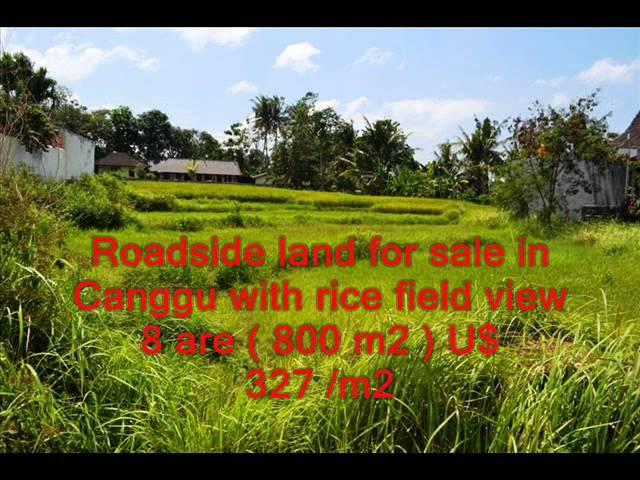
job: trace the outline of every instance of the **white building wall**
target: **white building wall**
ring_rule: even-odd
[[[8,161],[10,165],[27,165],[37,174],[45,178],[60,180],[76,178],[85,173],[92,174],[94,170],[95,142],[67,130],[63,130],[64,148],[57,148],[51,147],[46,151],[35,151],[31,153],[26,150],[23,145],[19,143],[17,139],[5,137],[2,141],[2,154]]]

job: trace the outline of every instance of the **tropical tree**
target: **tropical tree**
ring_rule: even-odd
[[[278,142],[278,134],[282,127],[285,120],[285,109],[284,98],[277,96],[269,97],[261,95],[252,100],[253,106],[254,127],[261,136],[263,144],[263,153],[265,158],[270,158],[269,147],[269,137],[273,135],[274,143],[273,148],[276,149]]]
[[[452,198],[457,199],[461,198],[468,185],[468,181],[465,177],[465,173],[462,169],[462,163],[454,149],[454,145],[449,142],[445,142],[439,145],[438,151],[434,152],[435,156],[435,160],[429,164],[428,171],[433,195],[439,198]]]
[[[35,68],[33,62],[23,53],[11,53],[5,52],[0,55],[0,134],[15,137],[29,151],[44,150],[56,136],[55,125],[52,118],[52,112],[58,105],[62,98],[57,82],[49,77],[46,68]],[[7,152],[1,152],[5,158]]]
[[[248,127],[236,122],[229,127],[224,133],[226,137],[222,146],[222,157],[224,160],[237,162],[242,172],[247,175],[252,175],[257,173],[261,173],[268,163],[262,151],[253,147],[250,134]]]
[[[111,125],[113,129],[112,136],[108,145],[108,150],[111,152],[116,151],[129,153],[135,155],[141,154],[140,143],[140,139],[139,122],[128,107],[121,106],[110,111],[109,118]]]
[[[462,130],[462,137],[459,138],[458,143],[460,147],[460,153],[462,157],[470,186],[477,196],[489,194],[489,184],[491,171],[502,164],[503,160],[498,149],[500,145],[499,138],[501,128],[500,124],[486,117],[482,122],[475,118],[475,128],[471,134],[469,134]]]
[[[614,161],[618,158],[615,148],[608,138],[607,116],[601,117],[593,116],[598,103],[597,91],[573,102],[566,108],[545,107],[539,102],[534,103],[527,118],[517,117],[511,120],[510,128],[508,170],[502,169],[501,187],[511,190],[502,196],[505,207],[513,211],[514,205],[513,196],[524,196],[531,199],[543,225],[550,227],[553,215],[563,208],[567,197],[581,190],[592,192],[595,187],[585,176],[582,164],[600,171],[609,161]],[[526,213],[522,206],[514,203],[521,213]]]
[[[166,114],[156,109],[142,113],[138,116],[137,121],[140,130],[139,143],[140,152],[143,158],[148,162],[157,162],[167,157],[170,151],[172,140],[172,127]]]
[[[282,130],[282,140],[274,151],[270,163],[269,173],[277,185],[298,188],[311,186],[314,180],[316,163],[318,152],[313,118],[315,102],[317,101],[317,95],[309,92],[294,104],[287,107],[286,111],[287,121]]]
[[[187,173],[191,179],[191,180],[195,180],[197,176],[198,171],[201,165],[201,162],[195,159],[190,159],[192,160],[188,161],[185,167]]]
[[[379,120],[373,123],[365,118],[366,126],[362,133],[357,138],[353,150],[340,159],[345,165],[345,169],[342,175],[352,179],[362,191],[373,194],[379,194],[385,191],[388,182],[398,168],[403,167],[416,171],[420,165],[414,160],[414,149],[408,145],[407,140],[408,136],[403,131],[398,123],[389,119]]]

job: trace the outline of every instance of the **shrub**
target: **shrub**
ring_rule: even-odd
[[[7,172],[0,177],[0,275],[2,286],[0,293],[0,339],[7,343],[10,353],[23,355],[46,348],[47,337],[59,306],[60,297],[55,284],[65,263],[57,261],[68,225],[62,214],[64,199],[64,185],[49,181],[43,181],[26,170]]]
[[[174,196],[170,195],[147,195],[135,193],[130,193],[129,196],[135,210],[144,212],[159,211],[172,211],[177,210],[176,200]]]
[[[343,197],[337,196],[335,197],[317,198],[313,198],[309,200],[302,200],[298,202],[302,204],[310,204],[315,207],[321,209],[326,209],[324,208],[333,209],[342,207],[345,208],[367,208],[373,205],[373,201],[356,197],[345,196]]]
[[[189,266],[183,267],[178,267],[167,266],[163,267],[145,268],[130,269],[126,270],[123,276],[122,285],[129,289],[154,289],[158,288],[177,289],[183,288],[196,289],[200,288],[204,289],[211,288],[212,282],[206,269]]]
[[[246,216],[241,213],[239,202],[234,202],[233,207],[233,212],[219,220],[216,224],[219,228],[234,228],[257,227],[262,226],[266,223],[259,217],[253,216]]]
[[[376,205],[371,209],[374,211],[384,213],[404,213],[428,215],[439,215],[444,213],[444,209],[440,207],[436,207],[432,206],[406,203],[389,203]]]
[[[113,229],[123,228],[130,220],[128,212],[128,198],[124,189],[124,183],[111,175],[84,175],[78,180],[71,183],[67,189],[65,207],[67,217],[80,228]]]
[[[193,232],[202,230],[204,227],[204,222],[202,219],[195,217],[183,217],[175,222],[173,226],[177,230],[184,232]]]
[[[67,211],[70,218],[78,227],[85,229],[95,228],[98,229],[119,229],[125,226],[128,218],[124,207],[118,204],[114,204],[107,199],[93,196],[87,193],[76,193],[67,204]]]
[[[370,251],[369,247],[372,240],[375,236],[379,235],[379,233],[372,231],[363,231],[358,229],[349,236],[354,238],[354,242],[355,258],[361,260],[370,258]]]
[[[219,289],[226,290],[238,284],[243,284],[250,283],[258,278],[258,270],[244,263],[236,267],[224,267],[217,270],[215,277],[215,286]]]
[[[456,223],[459,221],[460,217],[460,213],[459,211],[454,209],[450,209],[445,212],[444,215],[449,222],[452,223]]]

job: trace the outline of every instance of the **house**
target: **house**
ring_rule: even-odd
[[[3,164],[6,158],[7,165],[17,166],[22,165],[30,167],[35,174],[47,179],[66,180],[79,177],[83,174],[92,174],[94,170],[95,142],[83,136],[66,129],[59,129],[55,139],[46,150],[38,150],[30,152],[14,137],[2,137],[2,148]]]
[[[113,152],[95,161],[95,173],[108,173],[119,172],[131,178],[136,177],[136,170],[145,167],[145,163],[125,152]]]
[[[167,159],[151,165],[150,171],[156,173],[160,180],[185,181],[191,181],[215,183],[247,183],[246,179],[243,175],[237,162],[229,161],[207,160],[177,159]]]
[[[622,155],[627,156],[630,160],[635,161],[639,160],[640,144],[640,110],[636,115],[627,129],[613,141],[618,148],[618,152]]]
[[[258,174],[253,177],[254,180],[256,185],[272,185],[273,183],[272,179],[271,178],[267,172],[263,172]]]
[[[640,197],[640,110],[636,115],[627,129],[613,141],[618,148],[618,153],[626,159],[626,175],[625,184],[627,193],[636,197]]]

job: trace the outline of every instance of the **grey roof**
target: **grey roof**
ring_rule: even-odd
[[[197,160],[198,167],[197,174],[209,174],[222,175],[241,176],[242,173],[237,162],[230,161],[208,160]],[[158,173],[187,173],[187,167],[192,161],[192,159],[166,159],[150,166],[150,171]]]
[[[139,160],[126,153],[120,152],[112,152],[101,158],[96,160],[95,163],[98,166],[115,166],[136,167],[144,164]]]

